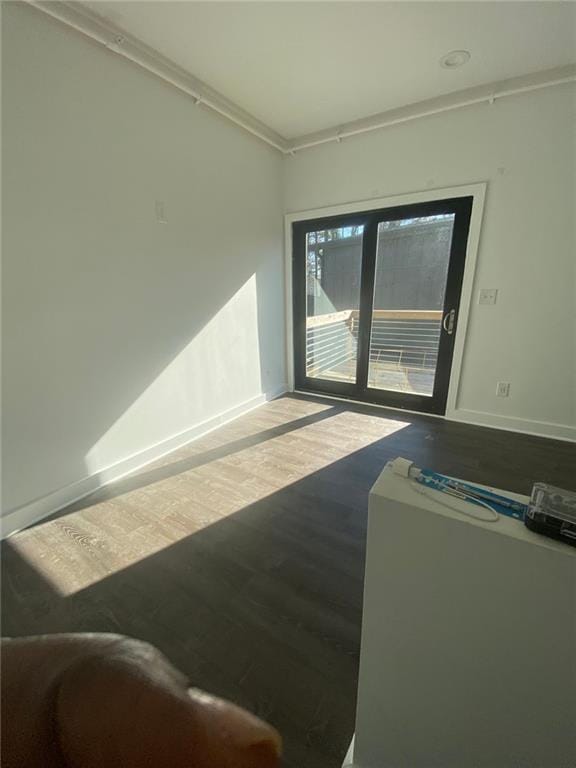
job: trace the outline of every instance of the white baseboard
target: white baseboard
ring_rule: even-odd
[[[455,421],[509,431],[522,433],[540,437],[572,442],[576,442],[576,427],[554,423],[511,417],[468,409],[458,408],[446,415],[446,418]]]
[[[329,400],[335,400],[352,405],[356,403],[360,405],[364,404],[370,407],[393,411],[399,414],[422,416],[456,422],[531,435],[539,437],[571,442],[576,442],[576,427],[554,423],[523,419],[514,417],[507,417],[491,413],[459,408],[447,411],[445,415],[432,414],[373,403],[365,403],[323,393],[314,393],[292,388],[288,390],[302,395]]]
[[[287,385],[282,385],[272,392],[259,395],[188,429],[181,433],[133,455],[111,466],[9,512],[0,519],[0,537],[5,538],[33,524],[92,493],[102,487],[117,480],[208,433],[271,400],[284,394],[288,389]]]

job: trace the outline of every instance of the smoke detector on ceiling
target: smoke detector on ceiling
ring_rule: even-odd
[[[454,50],[443,56],[440,60],[441,67],[448,69],[455,69],[460,67],[467,63],[470,60],[471,56],[470,52],[465,50]]]

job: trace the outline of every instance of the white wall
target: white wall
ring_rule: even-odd
[[[282,161],[276,152],[143,71],[25,4],[3,4],[3,234],[4,514],[60,489],[59,501],[68,500],[67,489],[87,489],[82,480],[178,434],[255,403],[279,391],[284,381],[281,181]],[[155,218],[155,200],[165,201],[168,224],[158,224]]]
[[[282,172],[285,176],[285,209],[290,211],[487,180],[489,184],[475,286],[497,287],[500,292],[496,307],[473,306],[455,418],[573,438],[576,426],[574,163],[574,87],[567,85],[419,121],[303,152],[286,159],[150,75],[25,4],[3,4],[3,370],[4,514],[54,493],[62,502],[86,487],[85,477],[109,477],[109,468],[132,457],[150,458],[150,449],[180,434],[185,438],[278,392],[285,385],[281,247]],[[495,398],[495,381],[512,381],[510,399]],[[155,220],[155,200],[165,201],[168,224]]]
[[[576,156],[574,140],[576,87],[569,84],[408,123],[302,152],[286,160],[285,207],[289,213],[360,200],[483,181],[489,181],[475,280],[475,299],[478,287],[499,288],[497,306],[472,305],[456,411],[448,416],[484,424],[576,439],[576,285],[575,190]],[[511,381],[510,398],[504,399],[495,396],[496,381]]]

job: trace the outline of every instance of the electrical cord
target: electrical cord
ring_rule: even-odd
[[[489,504],[480,499],[475,499],[473,503],[483,506],[491,512],[491,516],[489,517],[478,514],[474,514],[471,510],[466,510],[458,506],[449,503],[440,496],[443,495],[448,495],[468,502],[466,495],[453,490],[445,489],[441,490],[437,489],[432,489],[422,485],[416,480],[410,479],[409,484],[416,492],[427,497],[452,510],[482,522],[497,522],[500,516]],[[435,491],[436,493],[429,493]]]

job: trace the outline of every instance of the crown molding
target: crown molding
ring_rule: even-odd
[[[576,82],[576,64],[571,64],[566,66],[547,70],[458,91],[449,94],[380,113],[343,124],[338,127],[327,129],[297,137],[289,142],[289,153],[293,154],[298,151],[332,142],[339,142],[346,138],[415,120],[481,103],[493,104],[496,100],[566,83]]]
[[[553,86],[576,81],[576,64],[533,73],[455,92],[345,123],[341,125],[289,139],[284,137],[242,108],[172,61],[85,7],[82,3],[63,0],[25,0],[30,5],[89,37],[115,53],[135,63],[191,97],[195,104],[214,111],[285,155],[293,155],[303,150],[411,121],[483,103],[493,104],[496,100]]]
[[[285,138],[230,100],[155,50],[136,39],[79,3],[60,0],[26,0],[28,4],[87,36],[116,54],[128,59],[190,96],[195,104],[212,110],[283,153],[288,152],[288,143]]]

